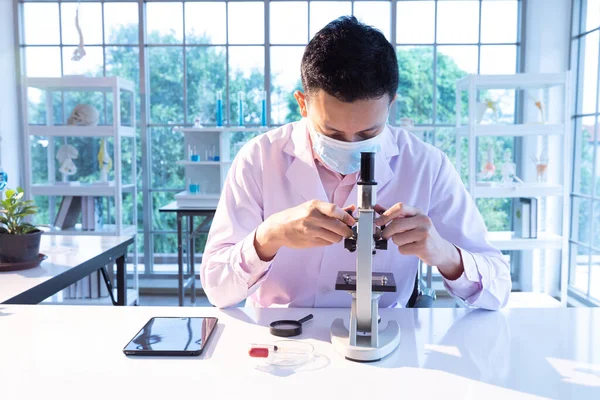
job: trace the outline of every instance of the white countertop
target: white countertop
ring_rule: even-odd
[[[130,236],[73,236],[51,235],[42,235],[40,247],[40,252],[48,257],[37,267],[22,271],[0,272],[0,303],[5,301],[73,268],[105,252],[130,240]]]
[[[368,398],[463,399],[512,399],[519,398],[600,399],[600,308],[507,309],[499,312],[479,311],[471,312],[465,309],[382,309],[380,313],[384,324],[392,317],[399,322],[402,332],[401,345],[390,356],[377,363],[364,364],[348,361],[336,353],[329,341],[330,323],[337,317],[348,317],[349,309],[233,309],[221,311],[215,308],[38,306],[0,305],[0,382],[1,398],[9,400],[32,399],[202,399],[364,399]],[[130,358],[122,354],[122,349],[148,319],[154,316],[218,316],[219,325],[204,354],[199,357],[177,358]],[[273,343],[267,325],[274,320],[284,318],[300,318],[309,313],[314,313],[314,319],[305,324],[301,339],[312,343],[318,355],[314,362],[294,370],[266,366],[247,355],[248,343]]]

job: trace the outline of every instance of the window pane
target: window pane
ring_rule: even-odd
[[[222,44],[226,43],[226,2],[185,2],[185,17],[186,43],[199,43]]]
[[[582,114],[596,113],[597,82],[598,76],[598,56],[600,32],[596,31],[581,38],[581,49],[579,62],[580,70],[583,75],[579,80],[582,80],[581,84],[582,97],[580,109]]]
[[[590,145],[594,148],[596,152],[595,157],[595,161],[594,174],[596,182],[595,185],[595,197],[600,199],[600,151],[598,148],[600,145],[600,119],[597,119],[595,129],[592,127],[587,128],[592,131]],[[600,219],[600,213],[596,216]]]
[[[397,2],[397,44],[412,44],[433,43],[435,30],[435,2],[431,1],[408,1],[406,2]]]
[[[390,19],[391,7],[389,1],[358,1],[354,3],[354,15],[362,22],[368,25],[372,26],[381,31],[388,40],[391,40],[390,33]]]
[[[457,147],[455,137],[455,132],[453,128],[436,128],[435,145],[446,153],[457,169],[459,168],[455,165],[456,149]],[[464,183],[466,182],[468,171],[468,142],[466,138],[461,138],[458,143],[461,153],[461,158],[460,173]]]
[[[350,15],[352,11],[351,2],[347,1],[319,1],[310,3],[310,37],[312,38],[315,34],[332,21],[342,16]]]
[[[225,47],[188,47],[186,50],[187,80],[187,88],[188,122],[193,123],[197,116],[202,125],[216,125],[216,91],[225,91],[226,65]]]
[[[60,77],[61,75],[60,47],[25,47],[25,70],[28,77]]]
[[[59,21],[59,11],[57,3],[23,3],[24,44],[60,44]]]
[[[150,100],[150,123],[179,123],[184,120],[183,111],[183,51],[181,47],[151,47],[147,49],[149,70]]]
[[[72,61],[73,52],[78,48],[75,46],[66,46],[62,48],[63,52],[63,74],[68,75],[103,76],[103,51],[102,47],[86,47],[86,55],[80,61]]]
[[[183,11],[182,3],[170,3],[146,2],[147,36],[147,43],[183,43]]]
[[[176,163],[184,159],[183,138],[183,134],[168,127],[155,127],[150,129],[151,139],[152,168],[151,172],[152,178],[152,188],[159,188],[180,189],[184,188],[184,169]]]
[[[479,1],[439,1],[437,8],[437,43],[477,43],[479,34],[478,30],[479,20]]]
[[[593,241],[592,245],[599,249],[600,249],[600,200],[596,199],[593,201],[594,211],[593,223],[594,231],[592,235],[593,239]]]
[[[104,3],[104,26],[105,42],[111,44],[136,44],[139,42],[138,35],[139,24],[138,19],[138,3]]]
[[[175,197],[176,192],[167,192],[157,191],[152,193],[153,217],[152,229],[162,231],[176,231],[177,227],[176,217],[176,213],[166,212],[168,213],[160,213],[158,209],[176,200]]]
[[[586,23],[585,27],[585,31],[589,31],[599,27],[600,25],[600,0],[587,0]]]
[[[597,300],[600,300],[600,252],[594,251],[592,254],[592,260],[590,274],[590,291],[589,296]]]
[[[137,47],[127,46],[107,46],[105,50],[106,52],[106,76],[118,76],[134,82],[136,91],[135,93],[136,111],[136,125],[140,126],[140,104],[139,81],[139,50]],[[138,153],[138,158],[141,158],[141,149]],[[137,140],[137,145],[140,146],[141,141]]]
[[[399,72],[399,84],[397,102],[397,111],[396,122],[398,123],[401,118],[412,118],[415,123],[424,124],[432,122],[433,116],[433,48],[429,46],[423,46],[415,47],[403,46],[397,48],[397,53]]]
[[[229,35],[228,39],[230,44],[260,44],[264,43],[264,2],[230,2],[228,10],[228,31]]]
[[[514,74],[516,70],[517,46],[511,45],[494,45],[492,46],[481,46],[480,74]]]
[[[483,199],[481,198],[476,200],[476,204],[488,230],[489,231],[511,231],[511,211],[512,199],[508,198],[504,198],[500,199],[496,198],[490,199]]]
[[[571,239],[586,244],[590,244],[591,203],[589,199],[577,197],[572,197],[572,220]]]
[[[238,125],[238,92],[243,92],[244,100],[244,124],[260,124],[261,120],[261,106],[260,97],[264,88],[264,47],[260,46],[253,46],[237,47],[233,46],[229,48],[229,59],[230,91],[229,95],[230,107],[230,114],[231,118],[229,123],[233,125]]]
[[[178,272],[177,259],[177,234],[153,234],[154,260],[154,272],[160,273],[171,272]]]
[[[270,3],[270,43],[279,44],[306,44],[308,35],[308,9],[307,2],[274,2]]]
[[[481,12],[481,43],[515,43],[517,40],[518,2],[514,0],[506,1],[483,1]]]
[[[588,286],[590,254],[588,248],[582,247],[572,243],[570,251],[571,256],[570,281],[570,285],[577,289],[587,295]]]
[[[455,87],[456,80],[468,74],[473,74],[477,72],[477,46],[439,46],[437,60],[437,118],[438,122],[447,123],[454,123],[456,118],[455,107],[456,102]],[[466,100],[466,94],[462,97]]]
[[[592,191],[593,158],[594,142],[592,136],[595,126],[595,117],[586,117],[578,119],[577,124],[577,133],[575,146],[575,179],[574,190],[581,193],[591,195]]]
[[[84,41],[85,45],[94,44],[102,44],[102,16],[101,3],[82,3],[78,5],[78,3],[61,3],[61,17],[62,23],[61,27],[63,44],[69,44],[78,45],[80,40],[75,22],[77,9],[79,5],[79,23]]]
[[[304,48],[299,46],[292,47],[275,47],[271,48],[271,118],[273,124],[283,124],[301,119],[297,103],[293,95],[294,91],[302,89],[300,74],[300,66]]]

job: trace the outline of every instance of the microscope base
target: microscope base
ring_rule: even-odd
[[[331,327],[331,342],[339,353],[345,356],[345,358],[353,361],[366,362],[375,362],[380,360],[395,350],[400,342],[401,335],[398,323],[395,321],[389,321],[386,328],[378,332],[379,347],[371,347],[371,336],[365,336],[357,335],[356,340],[356,345],[350,345],[350,331],[345,327],[343,319],[335,319]]]

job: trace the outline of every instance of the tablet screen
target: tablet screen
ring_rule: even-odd
[[[217,318],[185,317],[154,317],[146,323],[146,324],[128,344],[125,348],[124,351],[173,352],[183,351],[181,352],[201,351],[209,337],[217,322]]]

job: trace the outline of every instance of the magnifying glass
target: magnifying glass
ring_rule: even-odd
[[[284,337],[290,337],[300,335],[302,332],[302,324],[312,319],[314,315],[310,314],[305,317],[297,321],[293,320],[283,320],[275,321],[270,324],[270,333],[275,336]]]

